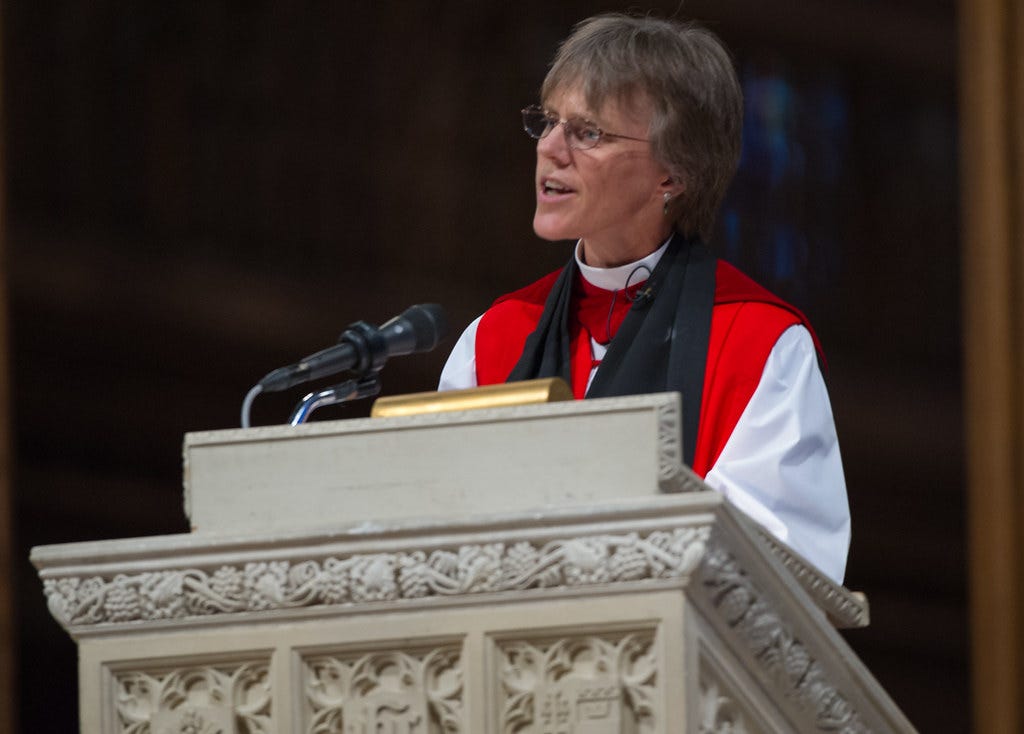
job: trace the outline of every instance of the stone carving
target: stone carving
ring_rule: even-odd
[[[245,663],[233,667],[217,666],[189,668],[160,673],[134,672],[119,673],[114,676],[114,707],[117,715],[117,734],[270,734],[271,690],[268,678],[268,665],[264,663]]]
[[[699,727],[698,734],[751,734],[753,730],[748,725],[742,711],[720,682],[712,676],[706,668],[702,668],[700,676],[700,692],[698,702]]]
[[[681,414],[677,404],[669,404],[657,406],[657,425],[658,437],[657,444],[659,448],[658,461],[658,472],[659,480],[663,483],[679,483],[683,465],[682,446],[680,441],[681,431]]]
[[[705,554],[701,567],[702,583],[719,615],[739,636],[751,650],[755,658],[785,695],[814,716],[819,730],[846,734],[865,734],[870,731],[845,697],[829,681],[817,660],[772,607],[731,554],[719,547],[714,546]]]
[[[50,612],[65,625],[86,625],[189,618],[231,613],[505,591],[685,577],[695,569],[705,549],[709,531],[708,525],[652,532],[648,534],[597,535],[553,541],[540,545],[524,541],[510,545],[499,543],[394,553],[381,553],[298,562],[278,561],[254,562],[236,566],[225,564],[213,570],[190,568],[127,575],[53,578],[43,581]]]
[[[417,655],[398,652],[378,652],[350,659],[336,656],[318,656],[304,660],[304,688],[308,706],[304,729],[307,734],[376,734],[380,732],[411,734],[452,734],[465,731],[462,715],[463,682],[460,655],[457,648],[448,646]]]
[[[862,595],[858,595],[843,588],[826,577],[812,565],[798,557],[795,552],[762,527],[758,526],[757,530],[759,535],[769,546],[774,554],[808,593],[826,612],[838,628],[859,628],[868,626],[870,620],[867,601]]]
[[[648,631],[611,638],[591,636],[559,639],[543,646],[521,641],[498,642],[501,690],[501,698],[497,707],[501,714],[500,731],[524,734],[618,734],[622,732],[652,732],[657,730],[655,703],[658,689],[656,652],[653,643],[653,632]]]

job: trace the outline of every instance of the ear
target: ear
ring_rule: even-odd
[[[680,177],[669,175],[659,185],[659,192],[662,196],[667,192],[672,199],[683,193],[687,187]]]

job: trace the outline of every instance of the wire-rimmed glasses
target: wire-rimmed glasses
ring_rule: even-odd
[[[546,137],[555,126],[561,125],[568,145],[573,149],[584,150],[597,146],[603,138],[619,138],[649,143],[649,140],[605,131],[591,121],[580,118],[563,119],[537,105],[532,105],[522,109],[523,126],[526,133],[536,140]]]

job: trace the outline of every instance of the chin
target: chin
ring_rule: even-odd
[[[541,215],[535,215],[533,222],[533,228],[536,235],[542,239],[550,241],[573,240],[579,239],[579,235],[574,228],[565,225],[566,223],[559,221],[554,221],[549,217]]]

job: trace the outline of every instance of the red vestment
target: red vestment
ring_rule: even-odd
[[[712,468],[760,381],[765,363],[774,345],[784,331],[795,324],[803,324],[814,335],[803,313],[775,296],[729,264],[719,259],[715,269],[715,292],[693,469],[702,478]],[[534,331],[544,310],[546,300],[561,272],[556,271],[529,285],[497,299],[480,320],[475,341],[477,385],[504,383],[519,359],[528,336]],[[570,331],[572,387],[577,398],[583,397],[592,366],[591,331],[580,326],[580,319],[572,319]],[[621,293],[611,320],[613,333],[628,307],[628,300]],[[574,294],[573,309],[577,308],[580,296]]]

